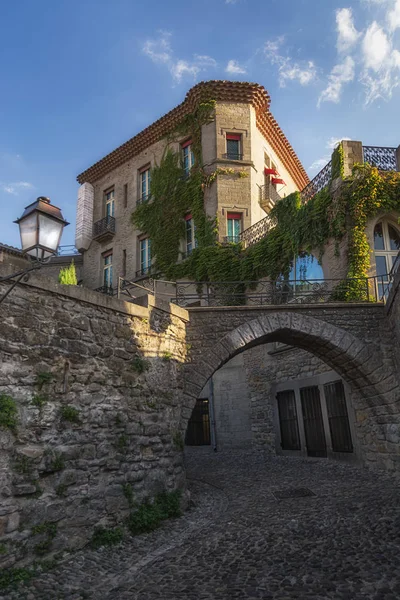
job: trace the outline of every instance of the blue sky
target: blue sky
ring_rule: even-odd
[[[311,177],[317,173],[329,156],[335,140],[345,138],[360,140],[366,145],[397,146],[400,142],[399,108],[400,100],[400,0],[153,0],[149,2],[134,0],[70,0],[62,2],[16,0],[0,3],[0,73],[2,84],[0,104],[0,242],[19,246],[18,227],[11,222],[39,195],[49,196],[71,223],[64,233],[62,244],[73,244],[77,188],[76,175],[182,101],[187,90],[198,81],[210,79],[233,79],[258,82],[265,86],[272,98],[271,109]]]

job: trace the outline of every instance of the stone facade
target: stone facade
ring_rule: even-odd
[[[274,132],[269,139],[258,127],[256,111],[250,99],[246,101],[216,101],[215,120],[202,127],[202,153],[205,172],[209,174],[221,167],[242,171],[248,176],[240,178],[231,174],[219,175],[205,193],[205,210],[209,216],[218,218],[219,228],[219,239],[222,243],[227,235],[227,213],[232,212],[241,213],[241,230],[246,229],[266,216],[269,209],[265,210],[260,206],[260,188],[265,182],[264,171],[266,155],[271,163],[275,165],[285,182],[285,187],[278,186],[282,197],[298,189],[297,178],[289,159],[282,158],[274,147]],[[78,197],[76,245],[83,251],[84,259],[83,278],[85,286],[94,289],[104,286],[103,256],[112,251],[113,277],[112,285],[116,289],[118,276],[122,276],[131,281],[142,277],[139,244],[146,234],[135,229],[130,218],[141,196],[140,183],[140,170],[147,166],[152,167],[159,163],[167,144],[178,153],[185,138],[170,142],[165,138],[151,144],[114,169],[104,169],[105,175],[85,181],[85,173],[78,178],[82,185]],[[105,195],[109,190],[114,190],[115,234],[102,241],[88,241],[88,232],[93,224],[105,217],[106,212]],[[240,160],[227,159],[227,134],[240,134]],[[93,206],[89,224],[81,219],[89,219],[90,206]],[[185,241],[182,239],[182,254],[186,251]],[[146,130],[135,137],[140,137]]]
[[[342,305],[336,307],[322,306],[273,307],[216,309],[189,308],[190,320],[186,336],[191,346],[192,364],[185,365],[185,387],[187,406],[183,412],[183,428],[190,415],[193,398],[199,396],[204,385],[214,372],[239,353],[244,352],[244,370],[249,388],[248,397],[243,396],[244,406],[248,406],[252,427],[252,444],[256,447],[264,446],[274,451],[276,430],[273,426],[273,407],[271,385],[290,379],[311,377],[333,369],[349,387],[348,399],[354,419],[353,426],[360,459],[365,463],[376,464],[397,470],[400,451],[400,415],[399,406],[400,392],[395,360],[396,344],[393,329],[382,305]],[[265,344],[275,341],[299,347],[314,355],[302,352],[289,361],[287,357],[270,359],[265,356]]]
[[[178,435],[183,381],[181,366],[186,354],[185,335],[187,312],[174,306],[150,304],[146,307],[132,305],[74,286],[60,286],[42,276],[32,276],[28,284],[17,286],[0,308],[0,394],[12,396],[18,411],[16,431],[0,426],[0,535],[3,551],[0,555],[0,565],[6,567],[26,556],[30,559],[38,554],[80,547],[89,540],[96,525],[112,526],[122,521],[129,511],[127,488],[132,491],[136,503],[161,491],[185,487],[180,439]]]

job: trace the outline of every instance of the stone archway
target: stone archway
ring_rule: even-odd
[[[381,359],[378,346],[361,340],[352,333],[315,317],[297,312],[277,312],[262,313],[258,318],[252,318],[227,333],[215,344],[215,334],[208,341],[206,333],[201,336],[201,346],[195,349],[193,360],[184,367],[185,377],[185,401],[183,410],[181,428],[185,429],[196,398],[213,373],[236,355],[254,346],[274,341],[278,341],[302,348],[317,356],[340,375],[356,393],[359,399],[357,407],[358,434],[364,460],[383,463],[386,467],[394,468],[396,463],[392,456],[399,452],[399,427],[397,422],[399,387],[397,379]]]

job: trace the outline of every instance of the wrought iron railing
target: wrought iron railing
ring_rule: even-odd
[[[60,256],[78,255],[80,256],[81,254],[74,245],[65,245],[63,246],[59,246],[58,248],[57,255]]]
[[[269,202],[274,206],[281,198],[281,197],[274,186],[271,182],[259,187],[260,193],[259,202],[261,206]]]
[[[114,296],[116,294],[116,290],[114,290],[112,286],[107,286],[105,285],[95,289],[94,291],[102,293],[110,296]]]
[[[236,234],[238,235],[228,236],[224,236],[223,238],[223,242],[224,244],[235,243],[240,243],[241,239],[240,238],[240,234]]]
[[[364,162],[368,163],[372,166],[374,166],[383,171],[400,170],[400,165],[397,164],[396,153],[396,148],[387,147],[363,146],[363,158]]]
[[[109,215],[106,216],[93,224],[93,236],[94,238],[102,236],[108,233],[111,234],[115,234],[115,218]]]
[[[394,262],[391,270],[389,274],[385,276],[381,276],[381,280],[386,279],[379,284],[379,288],[382,290],[381,295],[382,299],[385,303],[388,299],[389,295],[392,288],[395,277],[398,272],[400,272],[400,252],[399,252]]]
[[[142,268],[137,271],[136,272],[136,277],[141,277],[146,276],[152,274],[154,270],[152,265],[150,265],[150,266]]]
[[[263,219],[257,222],[250,227],[244,230],[240,235],[240,240],[243,244],[245,248],[256,243],[263,238],[269,233],[272,228],[276,226],[276,221],[269,216],[268,216]]]
[[[223,158],[228,160],[241,161],[243,160],[243,155],[238,153],[230,152],[229,152],[222,155]]]
[[[302,203],[305,203],[313,197],[317,193],[326,187],[330,182],[332,175],[332,161],[330,161],[314,178],[301,192]]]
[[[181,306],[197,305],[202,306],[238,306],[242,305],[263,306],[290,304],[313,304],[347,302],[375,302],[383,300],[379,295],[381,278],[371,277],[369,278],[359,278],[327,280],[315,279],[290,281],[286,280],[237,282],[176,282],[176,295],[173,302]]]

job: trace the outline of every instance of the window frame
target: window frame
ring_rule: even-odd
[[[113,186],[103,191],[104,207],[104,215],[106,218],[111,217],[115,218],[115,187]],[[108,207],[111,206],[111,209],[109,214],[108,212]],[[112,196],[109,200],[108,196],[111,195],[112,193]]]
[[[232,133],[225,133],[226,158],[229,160],[242,160],[243,156],[242,134]],[[228,141],[233,141],[237,142],[237,152],[235,153],[229,152],[228,147]]]
[[[196,227],[192,215],[188,214],[185,218],[185,256],[189,256],[192,252],[198,245],[196,237]],[[188,223],[190,223],[190,241],[188,241],[188,234],[189,232]]]
[[[243,213],[235,212],[227,212],[226,227],[228,242],[236,243],[240,243],[240,235],[243,230]],[[239,230],[237,234],[233,232],[234,227],[233,226],[235,222],[239,222]],[[229,229],[229,221],[232,221],[232,234],[230,236]],[[234,238],[236,239],[229,239]]]
[[[143,237],[139,239],[139,270],[141,276],[148,274],[151,270],[152,263],[151,246],[151,239],[147,236],[148,237]],[[144,261],[142,258],[144,253]]]
[[[104,288],[112,288],[113,284],[113,249],[107,251],[102,254],[102,263],[103,267],[102,276],[102,284]]]
[[[151,164],[149,163],[141,167],[138,171],[138,203],[146,202],[149,200],[151,193],[150,194],[151,176]],[[143,189],[145,186],[145,193],[143,193]]]
[[[181,143],[182,166],[184,171],[185,177],[189,177],[191,170],[194,165],[195,161],[194,153],[192,147],[193,143],[191,138]],[[186,151],[187,153],[187,160],[188,164],[185,167]]]
[[[385,290],[389,283],[389,274],[392,268],[396,258],[400,251],[400,250],[390,250],[390,243],[389,226],[393,228],[400,238],[400,231],[394,222],[389,219],[379,219],[374,225],[372,233],[374,258],[375,262],[375,275],[377,278],[378,296],[378,300],[382,299],[385,293]],[[375,231],[379,224],[382,226],[382,236],[384,249],[375,249]],[[377,269],[377,259],[382,256],[385,259],[386,273],[379,275]]]

